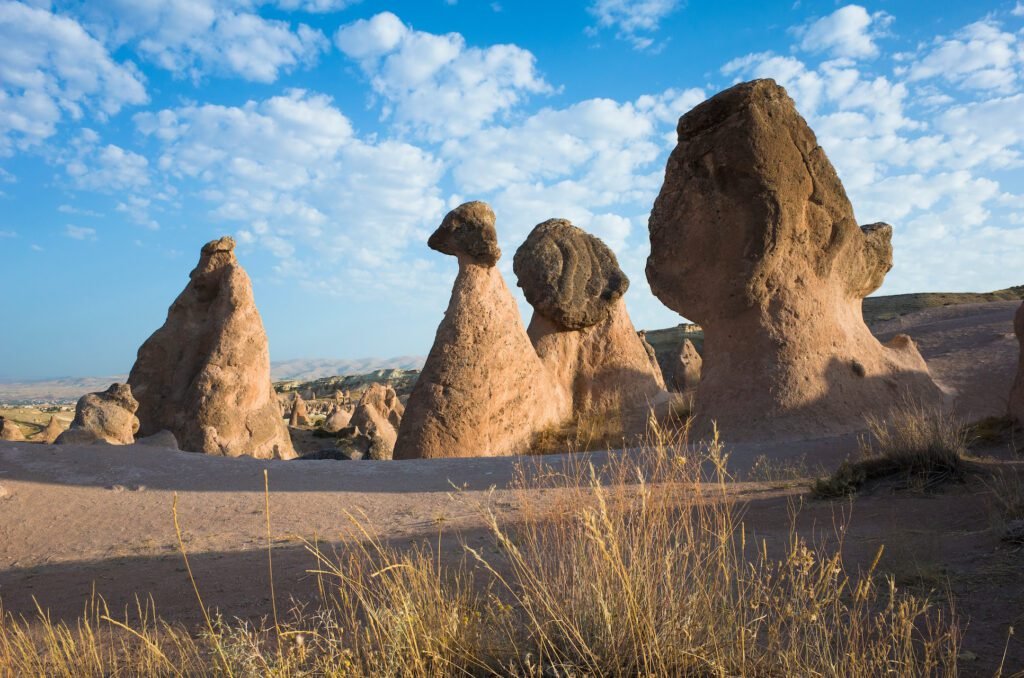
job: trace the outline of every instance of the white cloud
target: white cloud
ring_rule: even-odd
[[[467,46],[463,37],[456,33],[440,35],[414,30],[390,12],[383,12],[367,20],[360,20],[341,27],[335,35],[335,42],[346,55],[358,61],[374,92],[384,99],[382,117],[392,120],[395,124],[436,141],[446,138],[466,135],[522,102],[529,94],[549,92],[551,88],[536,70],[534,56],[527,50],[508,44],[480,48]]]
[[[897,72],[905,75],[910,82],[939,78],[964,89],[1010,91],[1018,84],[1018,74],[1024,59],[1018,35],[1003,30],[998,22],[990,18],[971,24],[956,32],[952,38],[937,38],[915,58],[909,66],[901,67]]]
[[[814,53],[826,52],[834,57],[849,58],[863,58],[874,57],[879,53],[875,40],[879,35],[892,21],[892,17],[884,12],[869,13],[864,7],[857,5],[846,5],[829,15],[810,22],[794,31],[797,36],[801,38],[799,45],[800,49]]]
[[[0,2],[0,106],[0,156],[10,155],[16,150],[37,146],[56,132],[57,126],[66,116],[78,121],[88,112],[101,120],[120,111],[125,106],[147,102],[147,96],[141,75],[133,65],[115,62],[105,47],[73,19],[15,2]]]
[[[8,230],[0,230],[0,238],[9,239],[17,238],[18,236],[17,232]]]
[[[70,238],[77,240],[96,240],[96,230],[92,228],[75,226],[75,225],[68,224],[65,229],[65,235]]]
[[[443,204],[437,186],[445,167],[427,151],[393,139],[370,143],[354,136],[350,121],[323,95],[293,90],[284,95],[235,107],[196,105],[136,115],[138,130],[158,141],[162,149],[158,166],[183,186],[190,186],[210,204],[212,218],[237,224],[241,242],[260,245],[279,258],[277,272],[317,285],[328,279],[340,295],[358,278],[379,289],[387,282],[406,288],[415,282],[388,276],[406,268],[395,265],[411,242],[425,239],[425,229],[439,221]]]
[[[680,0],[593,0],[587,10],[597,19],[599,27],[616,29],[618,38],[629,41],[637,49],[646,49],[654,45],[654,39],[650,35],[658,30],[661,22],[669,15],[681,6]]]
[[[1015,7],[1011,11],[1011,15],[1019,17],[1024,16],[1024,4],[1019,0],[1016,3]]]
[[[133,189],[138,189],[149,185],[148,160],[143,156],[113,144],[102,146],[87,143],[77,145],[75,156],[67,162],[65,169],[79,189],[103,192],[118,192]]]
[[[130,43],[142,57],[171,72],[197,80],[208,74],[234,76],[252,81],[269,83],[298,66],[313,64],[329,44],[322,32],[302,23],[293,26],[287,21],[263,18],[257,11],[258,3],[246,0],[109,0],[105,3],[89,4],[82,8],[87,18],[115,44]],[[342,7],[344,3],[293,0],[276,3],[284,9],[303,9],[309,11],[328,11]]]
[[[298,10],[313,13],[323,13],[340,11],[352,5],[356,4],[361,0],[277,0],[275,4],[282,9],[287,10]]]

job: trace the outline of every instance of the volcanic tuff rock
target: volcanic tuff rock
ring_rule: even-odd
[[[530,343],[514,299],[495,264],[500,254],[496,245],[495,216],[486,203],[474,202],[463,205],[450,212],[428,242],[431,247],[457,257],[459,267],[447,312],[439,327],[428,358],[408,400],[394,455],[395,459],[508,455],[525,451],[534,432],[561,417],[563,396],[556,388]]]
[[[660,371],[650,360],[644,344],[632,324],[622,298],[630,282],[620,267],[613,252],[599,239],[561,219],[552,219],[537,225],[514,256],[514,268],[525,296],[535,309],[527,332],[539,356],[570,404],[569,411],[601,410],[625,406],[644,408],[665,391]]]
[[[346,408],[336,404],[332,409],[323,423],[322,427],[326,432],[335,433],[348,426],[352,418],[354,412],[352,408]]]
[[[1009,397],[1009,415],[1024,426],[1024,303],[1018,309],[1015,316],[1014,327],[1017,338],[1021,348],[1017,372]]]
[[[703,372],[695,405],[704,422],[716,421],[726,437],[825,435],[861,428],[865,413],[883,414],[902,397],[936,404],[942,398],[914,344],[907,337],[883,346],[870,334],[861,317],[861,299],[879,286],[892,264],[891,227],[882,223],[859,228],[839,177],[785,90],[768,79],[739,84],[702,103],[679,120],[679,142],[668,161],[664,183],[649,220],[651,248],[646,274],[656,296],[672,309],[704,326]]]
[[[55,442],[58,437],[62,434],[65,429],[56,418],[56,417],[52,416],[44,429],[37,435],[38,439],[47,444],[51,444]]]
[[[576,227],[565,219],[551,219],[536,226],[514,255],[513,268],[524,295],[535,311],[565,329],[581,329],[592,326],[608,318],[615,302],[624,295],[629,285],[629,280],[619,267],[614,254],[601,240]]]
[[[289,426],[296,427],[303,426],[308,424],[308,413],[306,404],[300,393],[296,392],[294,395],[293,403],[290,415]]]
[[[0,417],[0,440],[15,442],[25,440],[25,437],[20,427],[12,421],[8,420],[3,417]]]
[[[370,437],[373,443],[369,453],[370,458],[378,460],[391,459],[395,446],[398,431],[405,409],[393,388],[380,384],[373,384],[363,394],[356,406],[349,423],[350,426]]]
[[[697,387],[699,383],[702,369],[702,359],[692,341],[685,337],[675,353],[664,360],[663,373],[666,384],[670,389],[679,392],[683,392]]]
[[[135,414],[140,406],[128,385],[115,383],[105,392],[87,394],[78,401],[74,418],[69,429],[60,435],[55,442],[59,444],[83,444],[95,442],[104,442],[117,445],[129,445],[135,442],[135,435],[139,430],[139,421]]]
[[[165,323],[142,346],[128,380],[140,404],[141,435],[148,436],[166,428],[173,433],[184,450],[229,456],[249,455],[260,458],[291,458],[296,456],[271,385],[269,351],[264,328],[254,301],[250,279],[235,258],[233,239],[223,238],[204,245],[198,266],[191,272],[189,284],[171,306]]]

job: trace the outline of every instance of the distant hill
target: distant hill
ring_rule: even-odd
[[[920,293],[869,297],[864,299],[862,308],[865,321],[869,326],[875,323],[895,318],[913,312],[934,307],[1002,301],[1024,300],[1024,285],[986,293]]]
[[[418,370],[424,365],[425,356],[401,356],[387,359],[368,358],[349,360],[303,359],[275,362],[271,364],[271,377],[274,382],[288,381],[309,382],[323,378],[344,375],[363,375],[379,370],[393,369],[408,370]]]

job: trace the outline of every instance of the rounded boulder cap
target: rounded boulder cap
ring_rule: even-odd
[[[612,306],[628,290],[629,280],[618,264],[614,253],[604,242],[563,219],[551,219],[536,226],[515,254],[513,268],[525,297],[537,312],[567,329],[581,329],[594,325],[608,317]]]
[[[447,214],[439,227],[430,237],[427,244],[430,248],[445,254],[469,257],[473,262],[493,267],[502,255],[498,245],[495,225],[496,219],[494,212],[487,203],[475,201],[462,204]]]

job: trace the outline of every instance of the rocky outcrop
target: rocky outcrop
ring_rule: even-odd
[[[184,450],[231,456],[249,455],[260,458],[294,458],[295,454],[271,384],[268,342],[253,296],[251,282],[234,255],[234,240],[225,237],[204,245],[198,266],[191,272],[189,284],[171,306],[165,323],[142,346],[128,380],[139,403],[140,435],[148,436],[165,429],[172,432]]]
[[[140,424],[136,415],[139,405],[128,385],[115,383],[105,392],[87,394],[78,401],[74,418],[69,429],[56,438],[56,444],[86,444],[101,442],[116,445],[129,445],[135,442],[135,435],[139,430]]]
[[[645,409],[665,392],[660,370],[650,360],[645,345],[633,326],[622,298],[630,282],[620,267],[613,252],[599,239],[561,219],[552,219],[536,226],[514,256],[514,270],[526,298],[535,309],[527,332],[540,358],[562,392],[571,412],[628,408]]]
[[[1018,309],[1015,316],[1014,329],[1021,348],[1017,371],[1009,398],[1009,415],[1019,423],[1024,426],[1024,303]]]
[[[500,255],[497,244],[494,214],[486,204],[472,201],[450,212],[428,242],[428,246],[458,258],[458,272],[446,314],[437,331],[429,356],[408,400],[394,455],[396,459],[509,455],[525,451],[535,431],[557,421],[564,409],[559,394],[534,350],[522,322],[516,302],[495,265]]]
[[[150,436],[139,438],[135,442],[136,445],[155,447],[166,449],[176,450],[180,450],[177,440],[171,431],[163,430]]]
[[[335,404],[321,426],[322,429],[330,433],[335,433],[350,425],[351,420],[354,412],[352,408],[346,408],[339,405]]]
[[[305,426],[309,423],[307,406],[305,401],[299,392],[295,392],[289,420],[289,427],[296,427]]]
[[[0,440],[14,442],[26,440],[24,434],[20,427],[12,421],[0,416]]]
[[[692,341],[688,338],[683,338],[678,346],[664,352],[658,356],[659,362],[666,385],[671,391],[682,392],[695,389],[699,383],[702,367],[702,358]]]
[[[353,412],[349,424],[356,432],[369,436],[372,442],[368,455],[370,459],[382,460],[391,459],[394,451],[399,429],[405,409],[392,387],[374,383],[362,395]]]
[[[55,416],[51,416],[50,420],[44,428],[37,434],[36,438],[40,441],[46,444],[53,444],[59,436],[63,433],[65,429],[60,423]]]
[[[651,250],[646,273],[654,294],[669,307],[704,327],[703,372],[696,398],[697,414],[706,425],[715,420],[726,437],[737,439],[832,434],[861,428],[866,414],[884,414],[902,397],[936,404],[942,398],[913,342],[904,336],[883,347],[870,333],[861,316],[861,299],[879,287],[892,264],[891,227],[881,223],[859,228],[840,180],[812,132],[783,88],[766,79],[734,86],[694,108],[678,121],[679,143],[668,160],[665,181],[649,220]]]

